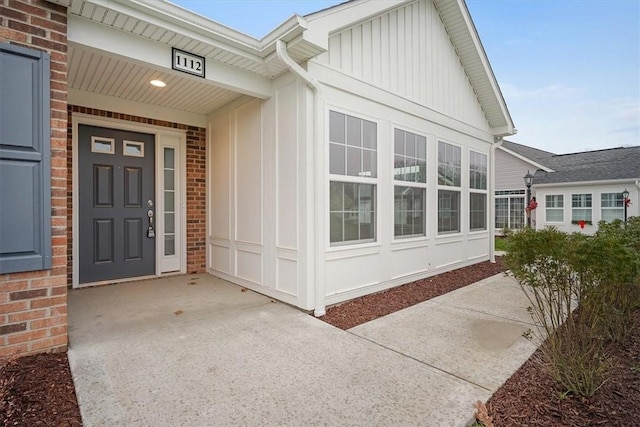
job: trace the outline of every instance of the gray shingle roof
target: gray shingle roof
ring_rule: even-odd
[[[502,146],[526,158],[555,171],[548,173],[542,170],[537,170],[534,175],[534,184],[542,184],[563,183],[631,179],[640,179],[640,146],[616,148],[557,155],[553,153],[505,140]]]
[[[548,173],[538,169],[534,175],[534,184],[566,183],[573,182],[598,181],[626,179],[640,179],[640,146],[624,147],[551,156],[543,161],[537,161],[555,171]]]
[[[556,154],[550,152],[531,147],[505,140],[504,139],[502,146],[503,147],[537,163],[545,165],[543,160],[550,158]]]

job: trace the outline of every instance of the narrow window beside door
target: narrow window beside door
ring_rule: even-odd
[[[175,244],[175,233],[176,227],[175,220],[176,216],[175,189],[175,149],[165,147],[164,150],[164,226],[164,256],[175,255],[176,251]]]

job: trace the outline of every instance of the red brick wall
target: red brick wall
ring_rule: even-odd
[[[138,123],[172,128],[186,131],[186,142],[187,146],[186,155],[187,183],[187,273],[200,273],[206,271],[206,133],[206,129],[183,124],[95,109],[70,105],[68,108],[67,155],[66,163],[69,171],[67,182],[68,188],[72,188],[71,166],[72,162],[72,113],[79,113],[111,118]],[[68,217],[68,229],[67,236],[69,244],[66,251],[68,262],[67,269],[68,280],[71,281],[72,269],[72,228],[72,194],[70,190],[66,202]]]
[[[52,240],[52,270],[22,273],[0,274],[0,359],[9,356],[48,351],[65,351],[67,343],[67,278],[66,274],[67,222],[67,166],[66,162],[67,96],[67,21],[66,8],[49,3],[43,0],[0,0],[0,41],[48,52],[51,57],[51,136]]]
[[[187,127],[187,147],[186,158],[187,180],[186,184],[187,190],[187,272],[192,273],[204,272],[206,268],[206,132],[205,128]]]

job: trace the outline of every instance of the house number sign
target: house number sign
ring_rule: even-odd
[[[195,55],[176,48],[172,48],[172,69],[204,78],[205,76],[205,58],[201,56]]]

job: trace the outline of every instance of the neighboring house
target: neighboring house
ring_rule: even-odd
[[[526,187],[524,178],[527,173],[533,174],[537,169],[549,172],[550,170],[545,164],[546,160],[555,155],[549,152],[504,140],[498,146],[496,150],[495,189],[495,228],[498,233],[505,229],[522,229],[527,223],[525,212],[527,202],[526,197]],[[532,227],[536,224],[538,208],[530,212]]]
[[[640,146],[616,148],[558,155],[511,142],[505,141],[496,151],[496,228],[500,228],[499,203],[500,198],[513,197],[524,197],[524,176],[528,170],[534,175],[532,191],[538,202],[534,224],[537,230],[551,225],[567,232],[579,231],[590,234],[595,233],[599,221],[624,220],[625,211],[624,190],[628,191],[627,217],[639,215],[640,177]],[[511,185],[520,193],[514,196],[503,195]],[[517,204],[522,207],[517,214],[524,217],[524,198]],[[519,183],[520,189],[515,188]]]
[[[515,132],[509,113],[463,0],[351,1],[304,17],[294,16],[258,40],[161,0],[14,0],[3,8],[0,34],[1,78],[0,168],[0,319],[0,356],[66,348],[67,284],[75,288],[171,274],[208,272],[322,316],[325,306],[493,257],[492,197],[494,142]]]

